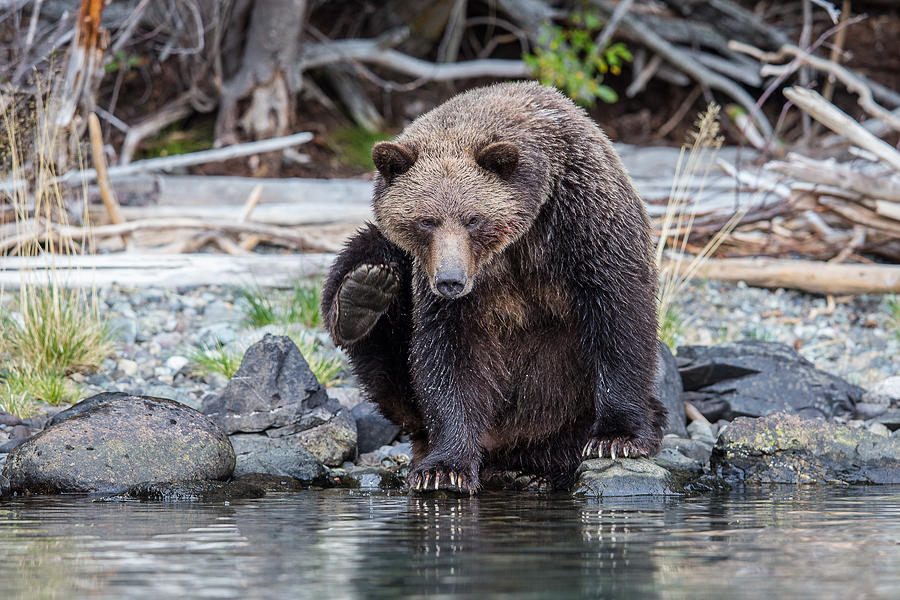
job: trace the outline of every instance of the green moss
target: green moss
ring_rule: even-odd
[[[389,139],[393,136],[387,133],[378,131],[373,132],[358,126],[354,127],[339,128],[331,132],[328,141],[338,160],[344,164],[365,171],[370,171],[375,168],[371,158],[371,151],[375,143]]]
[[[142,143],[137,157],[143,159],[179,155],[213,148],[214,138],[214,123],[210,118],[200,120],[192,120],[189,125],[187,120],[181,120],[164,129],[159,133]]]

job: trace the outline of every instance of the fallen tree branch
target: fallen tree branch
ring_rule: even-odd
[[[108,168],[108,177],[113,178],[149,172],[168,171],[178,168],[226,160],[238,157],[274,151],[308,142],[314,137],[309,131],[286,136],[228,146],[220,148],[172,156],[149,159]],[[80,185],[95,180],[97,172],[93,169],[69,171],[58,178],[59,182],[71,185]]]
[[[775,161],[767,164],[765,168],[773,171],[813,183],[843,188],[857,193],[866,198],[887,200],[893,202],[900,202],[900,186],[887,177],[876,177],[852,170],[845,165],[838,163],[832,159],[823,161],[813,159],[794,153],[789,153],[787,162]]]
[[[527,76],[531,73],[524,61],[508,59],[479,59],[450,63],[434,63],[415,58],[386,47],[376,39],[345,39],[332,42],[309,45],[304,50],[295,69],[300,73],[315,68],[339,62],[356,62],[376,64],[423,80],[444,81],[459,79],[483,77],[514,78]]]
[[[785,45],[777,52],[767,53],[741,42],[731,41],[728,47],[736,51],[743,52],[767,63],[778,62],[789,56],[794,58],[788,65],[777,67],[764,66],[759,73],[763,76],[774,75],[780,75],[782,69],[786,69],[790,72],[797,69],[804,64],[832,75],[844,84],[848,90],[858,95],[858,103],[867,113],[886,122],[894,129],[900,131],[900,119],[874,101],[872,90],[863,80],[845,67],[834,62],[811,54],[794,45]]]
[[[830,129],[845,136],[852,142],[875,154],[878,158],[900,172],[900,154],[889,145],[866,130],[855,120],[826,100],[816,92],[795,86],[784,89],[784,95],[793,103]]]
[[[313,242],[309,237],[286,228],[245,222],[203,220],[183,218],[179,219],[147,219],[122,223],[89,227],[78,227],[47,223],[35,230],[14,238],[0,241],[0,252],[8,250],[25,241],[43,242],[55,235],[73,239],[85,237],[101,238],[125,235],[139,231],[151,231],[156,230],[167,231],[179,229],[195,229],[234,234],[243,233],[260,235],[275,243],[304,250],[324,252],[334,252],[340,249],[339,245]]]
[[[749,285],[761,287],[797,289],[813,293],[828,294],[900,293],[900,266],[869,264],[853,264],[825,263],[815,261],[750,258],[746,259],[711,259],[699,266],[696,277],[734,282],[743,281]]]

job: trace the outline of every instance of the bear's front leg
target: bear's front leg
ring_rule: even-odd
[[[655,386],[657,358],[657,331],[654,289],[650,282],[636,278],[630,282],[584,288],[575,303],[578,309],[582,347],[594,381],[594,403],[596,417],[582,451],[583,458],[602,457],[650,457],[659,450],[667,412],[657,397]]]
[[[443,489],[474,494],[478,489],[483,450],[482,441],[491,422],[499,393],[486,371],[492,365],[490,336],[479,328],[476,320],[466,318],[466,309],[470,303],[468,297],[451,302],[435,300],[429,290],[422,294],[432,296],[419,303],[410,356],[411,373],[426,427],[428,452],[420,461],[413,463],[408,478],[410,490],[434,490]]]

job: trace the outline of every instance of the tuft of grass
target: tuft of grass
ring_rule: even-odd
[[[391,136],[384,132],[377,131],[373,132],[358,126],[339,128],[333,131],[329,140],[329,144],[339,160],[345,164],[364,171],[374,170],[374,165],[371,158],[371,152],[374,144],[381,141],[389,140]]]
[[[263,327],[269,325],[282,325],[301,324],[308,328],[318,327],[322,323],[320,311],[321,293],[321,282],[302,282],[294,286],[289,299],[285,302],[273,301],[269,293],[257,287],[246,287],[239,290],[240,301],[241,307],[245,314],[245,322],[249,325],[256,327]]]
[[[341,374],[347,369],[344,361],[323,351],[321,343],[312,335],[295,329],[287,329],[281,333],[289,336],[298,347],[316,378],[324,387],[329,388],[341,383]],[[214,347],[202,346],[187,352],[187,356],[195,363],[196,372],[203,373],[219,373],[230,379],[237,371],[249,345],[230,344],[226,347],[219,344]]]
[[[889,311],[889,324],[895,335],[898,341],[900,341],[900,296],[893,295],[886,297],[886,304]]]
[[[218,373],[230,379],[238,370],[246,348],[237,349],[227,348],[217,342],[216,347],[210,347],[206,345],[202,345],[187,352],[187,357],[195,363],[196,371],[200,373]]]
[[[289,307],[287,313],[287,321],[290,323],[298,323],[310,328],[318,327],[322,324],[322,320],[320,310],[322,285],[320,281],[317,283],[300,283],[294,286]]]
[[[256,327],[261,327],[278,323],[278,316],[269,297],[258,287],[245,287],[238,290],[240,306],[245,315],[244,319],[247,324]]]
[[[681,317],[673,306],[669,305],[659,313],[659,338],[664,343],[674,352],[678,345],[684,342],[684,329]]]
[[[7,316],[0,323],[1,340],[0,350],[16,363],[27,365],[30,370],[54,372],[65,374],[96,368],[112,351],[111,335],[107,324],[100,315],[98,302],[80,288],[66,288],[51,279],[45,287],[31,283],[24,285],[20,291],[18,319]]]
[[[60,141],[53,117],[56,113],[52,105],[34,103],[17,113],[15,104],[7,106],[2,116],[3,131],[0,137],[4,144],[0,152],[10,168],[9,179],[24,182],[4,199],[11,206],[15,217],[17,237],[25,242],[5,252],[15,252],[26,257],[49,256],[51,266],[40,281],[34,273],[22,272],[17,296],[6,298],[7,290],[0,289],[0,405],[5,410],[21,415],[33,413],[37,401],[55,404],[76,400],[80,388],[67,377],[75,372],[94,370],[113,350],[110,331],[101,313],[95,289],[68,288],[53,266],[53,256],[74,254],[92,246],[92,240],[67,237],[61,234],[41,239],[41,232],[53,225],[67,226],[70,209],[87,206],[86,190],[69,201],[56,176],[57,169],[66,165],[58,165]],[[29,141],[25,146],[19,144],[18,135],[27,129]]]
[[[716,251],[743,217],[745,210],[738,210],[695,256],[688,252],[688,244],[698,205],[689,196],[690,189],[698,182],[696,195],[701,196],[716,155],[724,140],[719,134],[719,119],[720,107],[711,102],[704,113],[700,114],[688,143],[682,146],[665,214],[661,223],[655,258],[661,279],[658,307],[658,327],[661,340],[674,349],[677,334],[682,333],[687,324],[680,318],[675,304],[685,287],[695,276],[697,271]]]
[[[326,388],[332,387],[342,382],[340,375],[344,370],[346,366],[342,360],[336,357],[324,354],[321,350],[321,345],[313,336],[296,337],[292,337],[309,365],[310,369],[321,384]]]

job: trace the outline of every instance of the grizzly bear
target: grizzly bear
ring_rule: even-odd
[[[324,321],[335,342],[347,352],[358,380],[385,416],[408,431],[414,449],[408,479],[411,489],[439,489],[475,493],[486,471],[511,471],[534,476],[558,488],[569,485],[583,457],[635,457],[652,455],[658,450],[667,414],[655,392],[657,350],[656,281],[649,223],[644,207],[607,137],[582,111],[557,91],[533,82],[499,84],[462,93],[417,119],[393,141],[375,144],[372,155],[376,169],[373,203],[375,222],[361,230],[338,256],[324,285],[322,301]]]

